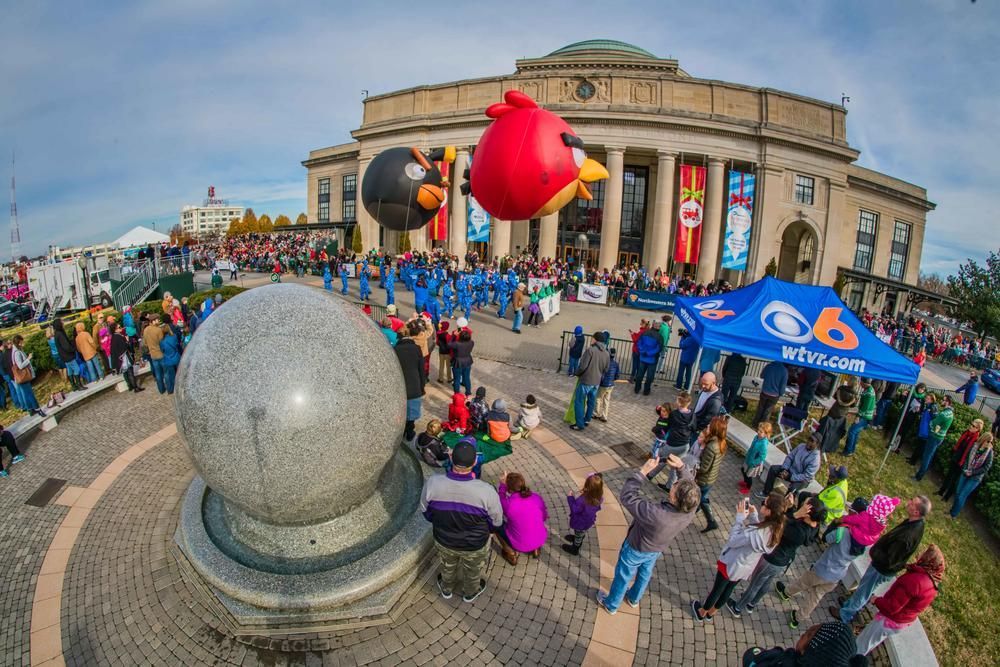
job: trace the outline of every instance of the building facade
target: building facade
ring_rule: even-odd
[[[547,257],[571,256],[599,268],[632,263],[707,282],[721,277],[735,283],[757,280],[773,258],[780,279],[831,286],[840,274],[846,284],[843,296],[850,306],[897,310],[910,304],[918,274],[927,212],[934,208],[923,188],[856,165],[859,152],[847,143],[845,107],[780,91],[692,77],[673,59],[660,58],[635,46],[609,40],[592,40],[569,45],[544,57],[518,60],[514,74],[411,88],[365,99],[362,125],[352,133],[353,142],[311,151],[306,160],[309,222],[339,222],[346,237],[359,225],[365,247],[396,248],[398,233],[384,231],[363,209],[359,190],[367,163],[381,151],[394,146],[459,147],[453,174],[462,174],[478,139],[490,121],[483,111],[510,89],[520,90],[566,119],[586,144],[587,154],[607,166],[611,178],[593,185],[593,201],[577,200],[555,214],[534,220],[493,220],[488,247],[475,248],[490,257],[527,249]],[[756,183],[745,272],[722,268],[729,173],[754,174]],[[679,180],[683,164],[706,168],[700,254],[695,262],[680,265],[674,261],[678,210],[684,188]],[[449,195],[449,231],[445,245],[458,256],[466,254],[466,199],[459,189],[461,178],[453,178]],[[430,248],[426,227],[410,234],[414,249]]]
[[[240,219],[244,214],[244,208],[236,206],[230,206],[226,200],[217,199],[214,186],[210,186],[208,190],[208,196],[200,206],[189,205],[182,208],[180,214],[180,223],[183,233],[191,237],[213,236],[225,233],[233,219]]]

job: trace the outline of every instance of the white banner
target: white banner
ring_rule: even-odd
[[[607,285],[598,285],[582,283],[578,286],[577,297],[577,301],[590,303],[603,304],[607,303],[609,293]]]
[[[550,285],[554,282],[554,278],[543,278],[529,277],[527,285],[529,294],[533,291],[535,287],[541,288]]]
[[[553,295],[539,300],[538,304],[543,318],[543,322],[547,322],[554,316],[559,314],[560,310],[560,297],[558,293]]]

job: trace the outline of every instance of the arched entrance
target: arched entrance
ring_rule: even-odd
[[[813,284],[816,271],[816,249],[818,241],[815,233],[809,224],[801,220],[796,220],[789,225],[782,234],[779,257],[777,277],[782,280],[803,284]]]

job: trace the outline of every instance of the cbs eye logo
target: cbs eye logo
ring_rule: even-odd
[[[843,309],[836,307],[824,308],[814,323],[810,323],[796,308],[783,301],[772,301],[761,311],[760,320],[764,329],[776,337],[792,343],[805,344],[815,339],[828,346],[840,350],[852,350],[858,347],[859,343],[858,337],[850,327],[839,319]]]

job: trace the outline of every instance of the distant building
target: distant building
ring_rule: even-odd
[[[201,206],[183,206],[180,215],[180,222],[183,232],[189,236],[198,237],[225,233],[229,226],[230,222],[233,218],[243,218],[244,208],[230,205],[227,201],[216,198],[214,186],[209,186],[208,191],[208,196],[203,202]]]

